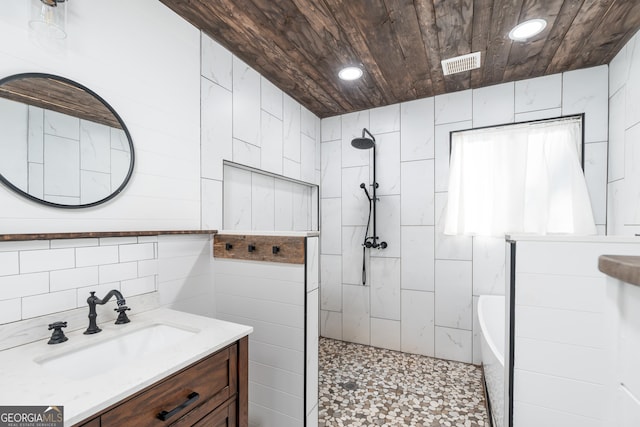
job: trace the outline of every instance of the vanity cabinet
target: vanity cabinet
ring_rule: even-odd
[[[233,344],[148,387],[108,408],[90,420],[76,425],[76,427],[143,426],[169,426],[176,427],[199,426],[216,427],[247,426],[247,395],[248,339],[245,337]]]

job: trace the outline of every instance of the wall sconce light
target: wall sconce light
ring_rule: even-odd
[[[29,24],[30,27],[38,36],[47,38],[60,40],[66,38],[67,5],[69,1],[63,0],[30,0],[31,4],[31,10]]]

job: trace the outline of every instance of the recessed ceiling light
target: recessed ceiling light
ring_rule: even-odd
[[[512,40],[517,41],[525,41],[530,38],[542,32],[548,23],[543,19],[530,19],[532,20],[525,21],[519,24],[510,31],[509,36]]]
[[[358,67],[353,66],[349,66],[340,70],[338,74],[339,78],[343,80],[350,81],[359,79],[363,74],[363,70]]]

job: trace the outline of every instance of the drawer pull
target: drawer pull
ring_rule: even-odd
[[[187,400],[172,410],[167,412],[168,411],[161,411],[157,416],[160,420],[165,421],[181,411],[199,399],[200,395],[196,392],[193,392],[187,396]]]

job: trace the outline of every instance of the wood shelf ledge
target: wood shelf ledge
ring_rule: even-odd
[[[601,272],[609,276],[640,287],[640,256],[605,255],[601,255],[598,260],[598,267]]]
[[[150,230],[146,231],[114,231],[92,232],[77,232],[55,233],[42,233],[20,234],[0,234],[0,242],[7,241],[49,240],[66,239],[100,238],[113,237],[127,237],[173,235],[216,234],[218,230]]]

